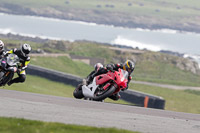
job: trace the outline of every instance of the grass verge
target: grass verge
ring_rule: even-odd
[[[200,91],[188,90],[175,90],[164,88],[163,88],[152,86],[137,84],[130,84],[129,89],[133,89],[139,91],[151,94],[163,97],[166,101],[165,108],[167,110],[180,112],[195,113],[200,114],[200,108],[199,104],[200,98]]]
[[[59,57],[31,57],[31,63],[35,65],[41,66],[45,68],[53,69],[55,70],[64,72],[74,74],[74,75],[78,75],[82,77],[86,77],[93,69],[93,67],[89,65],[79,61],[74,61],[70,59],[66,56],[61,56]]]
[[[0,132],[3,133],[69,133],[67,132],[74,133],[139,133],[126,130],[122,130],[114,128],[98,128],[86,126],[70,125],[63,124],[59,123],[49,122],[45,122],[29,120],[13,118],[8,118],[0,117]]]

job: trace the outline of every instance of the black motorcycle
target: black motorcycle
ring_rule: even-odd
[[[8,54],[8,55],[1,58],[0,61],[0,86],[4,86],[13,78],[15,70],[17,70],[19,63],[19,57],[17,55],[13,54]]]

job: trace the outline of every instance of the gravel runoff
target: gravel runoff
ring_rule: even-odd
[[[38,120],[52,122],[58,122],[62,123],[71,124],[85,125],[99,127],[113,127],[121,129],[125,129],[134,131],[138,131],[144,133],[200,133],[200,114],[194,114],[177,112],[145,108],[125,105],[106,103],[73,99],[74,98],[69,98],[53,96],[31,93],[15,91],[0,89],[0,116],[9,117],[26,118],[24,119]]]

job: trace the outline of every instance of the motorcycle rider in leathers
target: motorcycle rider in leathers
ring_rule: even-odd
[[[124,64],[120,63],[116,64],[109,64],[105,67],[102,67],[104,66],[100,63],[95,64],[95,70],[90,73],[87,78],[87,84],[88,84],[93,81],[93,79],[94,77],[99,75],[102,74],[106,73],[110,70],[113,70],[118,71],[119,68],[127,71],[129,75],[128,77],[127,88],[123,89],[123,91],[128,89],[128,85],[130,81],[133,78],[130,76],[131,74],[134,70],[135,66],[134,62],[133,62],[129,60],[127,60]],[[110,98],[114,100],[118,100],[120,98],[120,94],[118,93],[115,94],[109,97]]]
[[[27,67],[30,62],[30,58],[29,54],[31,51],[31,47],[30,45],[25,43],[25,44],[22,45],[20,49],[15,48],[15,49],[9,51],[5,54],[10,54],[14,53],[15,54],[19,57],[20,63],[21,64],[18,69],[17,71],[18,77],[14,79],[13,79],[7,83],[8,85],[9,86],[14,83],[21,83],[25,81],[26,77],[26,73],[25,71]]]

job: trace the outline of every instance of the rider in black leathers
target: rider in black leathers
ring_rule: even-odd
[[[29,54],[31,51],[31,47],[30,45],[25,43],[25,44],[22,45],[20,49],[18,49],[16,48],[11,50],[6,53],[6,54],[10,54],[14,53],[15,54],[19,57],[20,61],[20,65],[17,72],[18,76],[17,78],[13,79],[7,83],[8,85],[9,86],[13,84],[14,83],[21,83],[25,82],[26,78],[26,71],[25,71],[27,67],[30,62],[30,58]]]

